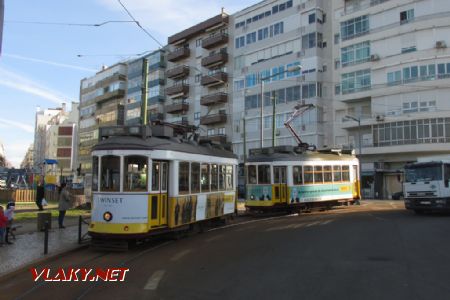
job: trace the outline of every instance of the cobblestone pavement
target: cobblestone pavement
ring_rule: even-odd
[[[35,231],[16,235],[16,240],[12,240],[14,244],[0,247],[0,276],[25,266],[37,260],[60,253],[74,249],[78,247],[78,226],[68,226],[64,229],[58,229],[58,228],[49,230],[49,235],[48,254],[44,256],[44,232],[36,232],[36,226],[34,223]],[[87,226],[85,223],[83,226],[82,234],[87,233]]]

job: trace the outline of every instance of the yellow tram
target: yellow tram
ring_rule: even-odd
[[[238,162],[234,155],[220,146],[206,141],[199,143],[192,139],[187,140],[173,137],[173,128],[159,125],[154,127],[144,126],[113,127],[101,128],[100,136],[102,140],[93,148],[92,217],[88,233],[95,239],[139,239],[156,234],[188,229],[193,224],[223,218],[235,213],[236,205],[236,170]]]

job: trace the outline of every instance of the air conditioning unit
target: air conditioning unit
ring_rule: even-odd
[[[371,61],[379,61],[380,59],[379,55],[375,54],[372,54],[370,58]]]
[[[439,41],[436,41],[436,43],[435,47],[438,49],[442,49],[447,47],[445,41],[441,41],[443,40]]]
[[[377,115],[376,117],[376,121],[384,121],[384,116],[382,115]]]

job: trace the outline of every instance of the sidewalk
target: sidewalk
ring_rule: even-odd
[[[78,218],[67,218],[65,223],[66,229],[59,229],[57,219],[52,218],[52,229],[49,230],[48,254],[44,256],[44,232],[38,232],[37,227],[36,220],[31,220],[35,222],[21,222],[15,226],[23,226],[16,230],[16,240],[12,240],[13,244],[0,247],[0,277],[14,271],[22,268],[33,262],[37,261],[75,249],[79,247],[78,240]],[[82,235],[86,233],[88,229],[88,224],[82,224]]]

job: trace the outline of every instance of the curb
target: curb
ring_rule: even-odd
[[[36,265],[41,264],[49,260],[51,260],[57,257],[64,256],[69,254],[80,250],[89,247],[89,244],[82,244],[72,247],[74,248],[59,251],[54,253],[35,260],[22,266],[15,268],[8,272],[4,274],[0,275],[0,283],[1,283],[7,280],[11,277],[15,276],[22,272],[27,271],[32,267]]]

